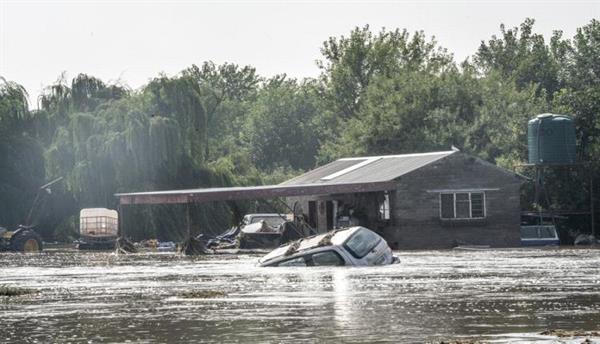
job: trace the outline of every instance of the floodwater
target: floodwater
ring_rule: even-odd
[[[173,254],[153,253],[126,255],[59,250],[30,255],[0,253],[0,285],[40,289],[40,293],[14,297],[0,297],[0,342],[217,342],[221,343],[324,342],[370,343],[375,342],[414,343],[464,339],[485,342],[556,342],[581,343],[584,338],[560,338],[538,334],[548,329],[600,331],[600,250],[559,248],[470,251],[399,251],[401,264],[380,267],[280,268],[256,268],[257,255],[219,255],[199,257],[184,257]],[[225,292],[212,298],[184,298],[181,293],[200,290]],[[600,337],[591,337],[591,342],[600,342]]]

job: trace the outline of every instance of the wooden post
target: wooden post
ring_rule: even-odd
[[[118,218],[118,224],[117,222],[118,228],[118,237],[123,237],[124,235],[124,228],[123,224],[124,218],[122,211],[123,213],[123,208],[120,202],[117,208]]]
[[[190,205],[188,202],[186,205],[187,216],[186,214],[187,234],[187,238],[190,239],[191,237],[191,218],[190,209]]]
[[[535,174],[534,195],[534,200],[536,208],[538,212],[540,223],[541,225],[543,220],[542,217],[542,212],[543,210],[541,204],[541,194],[542,190],[541,175],[541,166],[537,165],[535,167],[536,172]]]

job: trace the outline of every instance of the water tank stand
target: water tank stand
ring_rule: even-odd
[[[596,229],[596,225],[595,221],[596,215],[595,209],[594,176],[595,174],[590,163],[578,163],[574,164],[523,164],[517,165],[518,167],[535,168],[534,191],[534,207],[533,212],[536,212],[542,216],[545,201],[546,206],[551,213],[559,215],[584,215],[589,216],[591,233],[595,238],[600,238],[600,234]],[[589,209],[581,210],[560,210],[550,211],[550,203],[544,176],[544,167],[553,168],[574,168],[583,169],[584,173],[589,176]]]
[[[535,165],[535,180],[534,189],[535,187],[534,196],[534,203],[539,216],[540,223],[542,223],[543,213],[544,207],[542,203],[545,201],[547,210],[550,210],[550,202],[549,197],[547,191],[545,187],[543,165]],[[555,226],[555,219],[552,215],[552,222]]]

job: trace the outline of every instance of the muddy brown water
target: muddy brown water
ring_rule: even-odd
[[[0,297],[0,342],[215,342],[224,343],[287,342],[337,342],[360,343],[383,342],[406,343],[436,341],[444,339],[475,339],[485,342],[556,342],[557,338],[538,334],[547,329],[600,331],[600,249],[521,249],[474,251],[430,251],[396,252],[402,264],[381,267],[281,268],[256,268],[257,255],[219,255],[189,258],[165,253],[121,255],[60,250],[30,255],[0,253],[0,285],[39,289],[40,293],[16,297]],[[198,291],[220,291],[209,298],[183,298],[183,292]],[[580,343],[582,338],[559,340]],[[590,338],[599,343],[600,338]]]

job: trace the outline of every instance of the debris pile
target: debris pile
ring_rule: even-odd
[[[554,329],[552,330],[547,330],[540,333],[542,335],[555,336],[560,338],[569,337],[600,337],[600,331],[590,331],[570,330]]]
[[[116,249],[116,253],[137,253],[137,249],[133,242],[132,242],[125,237],[119,237],[116,241],[116,246],[115,244]]]
[[[190,237],[182,243],[179,249],[179,253],[187,255],[202,255],[212,253],[207,247],[206,242],[203,238],[203,235],[200,235],[196,237]]]

